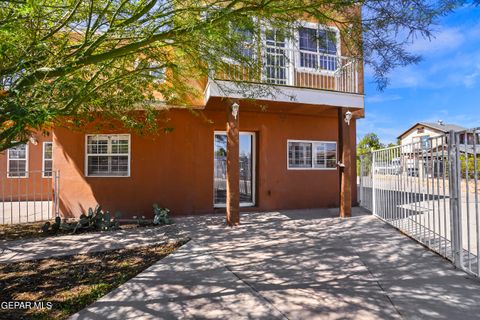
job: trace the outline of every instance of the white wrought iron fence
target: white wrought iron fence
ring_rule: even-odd
[[[372,213],[451,261],[458,267],[470,273],[480,276],[480,225],[479,192],[480,151],[478,129],[454,132],[418,142],[375,151],[360,157],[359,184],[360,201],[362,206],[372,211]]]
[[[0,173],[0,224],[15,224],[49,220],[59,215],[59,199],[58,195],[59,181],[60,176],[58,171],[29,171],[25,172],[12,172]]]

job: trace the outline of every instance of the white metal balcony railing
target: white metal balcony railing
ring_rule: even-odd
[[[220,72],[216,72],[214,76],[215,80],[225,80],[258,83],[282,85],[294,87],[328,90],[349,93],[358,94],[359,90],[358,61],[353,58],[288,48],[271,46],[265,46],[262,52],[261,58],[258,62],[258,67],[246,67],[233,62],[226,68]]]

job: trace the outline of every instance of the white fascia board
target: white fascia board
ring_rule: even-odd
[[[254,99],[280,102],[284,102],[308,104],[326,105],[338,107],[346,107],[364,109],[364,95],[325,90],[276,85],[252,84],[249,90],[246,86],[240,89],[238,85],[234,82],[230,81],[217,80],[213,81],[209,80],[205,92],[205,101],[207,101],[212,97],[216,97],[238,99]]]

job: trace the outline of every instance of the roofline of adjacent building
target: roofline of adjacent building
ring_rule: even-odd
[[[448,130],[442,130],[437,127],[435,127],[426,122],[418,122],[416,123],[410,127],[397,137],[397,139],[401,139],[402,137],[408,133],[417,126],[420,125],[424,126],[439,132],[447,133],[450,131]],[[460,129],[459,131],[461,131]]]

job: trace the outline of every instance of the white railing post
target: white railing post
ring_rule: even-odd
[[[355,60],[354,65],[354,73],[353,80],[355,83],[355,93],[358,94],[359,92],[359,84],[358,69],[358,65],[357,60]]]
[[[57,169],[57,171],[54,171],[54,178],[55,176],[54,183],[54,202],[55,217],[59,216],[59,185],[60,173]]]
[[[375,216],[377,214],[376,207],[376,179],[375,175],[376,169],[376,153],[372,151],[372,166],[371,164],[372,172],[372,212]]]
[[[364,200],[364,189],[363,191],[364,186],[363,179],[364,181],[363,175],[364,157],[365,156],[360,156],[359,159],[360,167],[360,171],[359,173],[360,177],[359,181],[360,191],[360,200],[359,202],[361,206],[363,206],[365,201]]]
[[[287,66],[288,64],[289,73],[288,71],[289,76],[288,83],[289,85],[294,86],[296,85],[295,76],[295,68],[296,54],[295,49],[294,51],[291,45],[290,45],[288,50],[289,54],[289,60]]]

